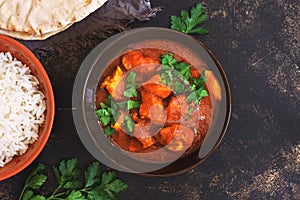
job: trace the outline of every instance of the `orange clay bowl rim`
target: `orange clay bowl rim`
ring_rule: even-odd
[[[46,118],[44,123],[45,127],[42,132],[38,134],[40,139],[42,133],[43,135],[43,139],[40,143],[40,144],[36,149],[32,156],[27,159],[24,164],[20,166],[16,166],[13,171],[10,171],[4,174],[0,177],[0,181],[11,177],[17,174],[23,170],[33,162],[41,152],[45,146],[47,142],[51,132],[53,124],[55,111],[55,104],[54,95],[51,83],[48,76],[46,71],[41,63],[37,58],[29,49],[19,42],[7,36],[1,35],[0,33],[0,41],[5,41],[15,47],[20,53],[21,51],[23,55],[28,57],[34,64],[34,66],[29,66],[30,70],[35,69],[40,73],[43,80],[44,86],[48,92],[48,96],[44,95],[48,100],[49,104],[50,105],[46,107],[48,118],[49,119]],[[41,82],[40,78],[38,82]],[[6,166],[2,167],[4,169],[5,167]],[[24,155],[27,151],[23,154]],[[0,170],[1,172],[1,167]]]

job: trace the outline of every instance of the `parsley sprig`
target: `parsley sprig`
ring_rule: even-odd
[[[115,133],[115,129],[111,127],[116,123],[116,122],[121,114],[120,110],[126,111],[128,113],[129,110],[140,107],[140,102],[133,100],[129,99],[128,101],[117,102],[112,99],[111,95],[108,95],[108,96],[105,101],[105,105],[102,101],[100,104],[100,109],[96,110],[95,112],[97,117],[101,124],[101,125],[106,126],[104,130],[105,134],[108,135]],[[135,125],[131,118],[129,116],[125,116],[124,120],[122,124],[122,128],[123,126],[127,132],[131,133],[133,130]]]
[[[44,183],[47,179],[47,176],[43,174],[44,172],[45,166],[42,164],[38,164],[36,168],[31,172],[25,182],[25,184],[21,193],[19,200],[28,200],[34,198],[33,190],[39,189]],[[36,196],[40,196],[38,195],[35,196],[37,198]]]
[[[24,187],[18,200],[60,200],[64,199],[69,200],[99,200],[97,199],[113,200],[117,199],[117,195],[127,190],[128,186],[126,183],[121,180],[116,178],[116,171],[109,172],[105,172],[101,173],[100,164],[99,162],[95,162],[91,163],[84,173],[84,182],[81,181],[80,177],[82,171],[79,167],[77,159],[70,159],[68,160],[62,160],[58,167],[53,167],[53,171],[55,175],[57,183],[57,188],[48,196],[44,195],[36,194],[38,189],[40,189],[45,182],[47,178],[45,171],[45,167],[43,164],[39,164],[30,174],[25,182]]]
[[[208,93],[204,86],[207,79],[205,76],[205,70],[201,71],[201,76],[198,78],[193,78],[190,71],[190,64],[184,62],[180,62],[176,59],[172,53],[168,53],[161,56],[161,62],[163,66],[161,73],[162,82],[166,84],[171,87],[171,88],[176,94],[180,94],[187,93],[187,100],[190,102],[195,102],[198,104],[203,97],[208,96]]]
[[[171,29],[180,31],[184,33],[191,34],[191,33],[206,34],[210,31],[209,30],[201,26],[207,19],[207,15],[205,14],[205,10],[202,4],[198,3],[191,9],[190,14],[188,11],[184,10],[181,11],[181,15],[182,16],[178,17],[174,15],[171,15],[170,20],[171,25]]]

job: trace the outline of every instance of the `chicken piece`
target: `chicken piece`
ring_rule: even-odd
[[[104,88],[108,91],[115,100],[123,100],[123,95],[125,88],[125,84],[123,80],[122,82],[122,78],[124,74],[124,72],[118,65],[116,69],[111,76],[106,77],[106,78],[101,85],[101,89]]]
[[[141,118],[147,118],[151,120],[151,123],[154,123],[160,125],[164,125],[166,121],[167,115],[166,117],[166,112],[164,108],[162,99],[153,94],[152,94],[145,90],[141,90],[142,102],[142,103],[139,110]]]
[[[156,141],[164,145],[168,149],[175,152],[184,151],[188,149],[192,144],[194,140],[195,134],[194,136],[193,130],[185,126],[178,124],[172,124],[171,126],[163,128],[155,137]]]
[[[193,66],[190,66],[190,71],[192,79],[193,78],[199,78],[201,75],[201,70],[200,70]]]
[[[133,50],[135,51],[130,51],[126,53],[126,54],[122,56],[122,63],[125,69],[129,70],[135,67],[141,66],[145,64],[159,64],[160,62],[159,60],[151,57],[145,56],[143,55],[141,51],[137,50]],[[148,73],[149,70],[148,70],[146,66],[145,68],[141,68],[140,72],[143,73]],[[145,70],[142,70],[143,69]]]
[[[136,81],[142,83],[147,82],[147,80],[156,74],[161,70],[161,65],[159,64],[143,64],[143,65],[136,67],[130,70],[136,73]]]
[[[148,123],[145,122],[147,121],[140,121],[137,125],[136,123],[133,133],[137,140],[139,140],[142,144],[144,149],[145,149],[155,144],[155,140],[153,138],[150,132],[150,127]]]
[[[167,123],[179,123],[181,122],[183,117],[185,117],[188,112],[189,106],[189,105],[186,99],[185,95],[178,95],[180,96],[175,96],[171,98],[168,105],[166,109],[167,115]]]
[[[192,129],[182,125],[178,125],[176,131],[176,133],[173,139],[169,144],[167,147],[169,150],[177,152],[180,151],[185,151],[189,148],[190,148],[194,140],[195,136]]]
[[[116,131],[115,133],[111,135],[112,139],[123,149],[127,151],[134,152],[142,150],[144,148],[142,143],[141,143],[129,135],[122,126],[125,116],[125,114],[121,109],[120,114],[114,125],[112,126]]]
[[[161,83],[162,81],[161,76],[158,74],[157,74],[153,76],[147,81],[144,83]]]
[[[132,119],[135,123],[139,123],[141,120],[139,117],[138,111],[139,113],[138,109],[132,109],[130,113],[131,113]]]
[[[128,150],[128,151],[133,152],[137,152],[143,150],[143,145],[141,144],[142,143],[133,138],[131,138],[129,143]]]
[[[157,142],[158,142],[163,145],[168,145],[173,139],[175,135],[176,131],[176,126],[168,126],[170,127],[166,127],[162,129],[159,133],[154,136]]]
[[[159,97],[163,98],[163,99],[168,97],[171,93],[172,92],[171,88],[170,88],[166,85],[162,83],[159,82],[161,82],[161,78],[158,74],[154,76],[148,81],[142,85],[144,89],[145,89],[149,92]]]
[[[205,73],[206,78],[208,79],[206,83],[206,84],[208,88],[208,90],[211,96],[217,101],[221,101],[222,97],[221,91],[221,87],[218,81],[212,71],[206,70]]]
[[[199,125],[199,121],[201,117],[199,113],[200,108],[201,107],[194,102],[190,103],[189,103],[184,95],[180,95],[176,97],[172,97],[166,109],[167,113],[167,123],[169,124],[176,123],[180,123],[188,126],[188,127],[197,129]]]
[[[118,131],[114,133],[109,136],[111,137],[113,142],[118,145],[118,146],[124,150],[129,151],[129,148],[128,147],[130,143],[130,139],[129,135],[125,133],[122,131]]]

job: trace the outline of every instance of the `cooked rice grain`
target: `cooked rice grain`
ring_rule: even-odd
[[[7,163],[12,160],[13,156],[17,155],[21,155],[27,151],[29,145],[36,141],[38,137],[39,126],[44,122],[44,112],[46,108],[44,95],[38,88],[39,83],[36,77],[32,75],[30,69],[12,56],[9,52],[6,53],[0,52],[0,167],[3,167]]]

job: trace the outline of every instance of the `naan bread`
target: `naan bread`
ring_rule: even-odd
[[[107,0],[0,0],[0,33],[21,39],[30,40],[42,40],[67,29],[76,22],[80,21],[102,6]]]

